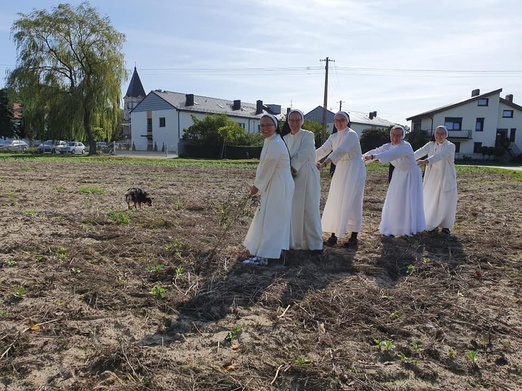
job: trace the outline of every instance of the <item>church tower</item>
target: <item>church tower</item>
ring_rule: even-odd
[[[131,121],[130,112],[145,98],[146,94],[137,71],[136,67],[134,67],[134,71],[127,91],[123,98],[124,106],[123,133],[124,140],[131,140]]]

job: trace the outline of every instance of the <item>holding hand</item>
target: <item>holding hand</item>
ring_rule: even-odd
[[[423,166],[427,166],[429,163],[430,162],[426,159],[422,160],[417,160],[417,165],[421,167]]]

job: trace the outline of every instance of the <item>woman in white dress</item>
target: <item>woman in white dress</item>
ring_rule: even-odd
[[[382,211],[381,221],[379,227],[381,234],[385,236],[409,236],[425,230],[426,226],[423,205],[422,174],[420,169],[417,165],[411,145],[404,140],[405,132],[404,127],[396,125],[390,131],[390,142],[365,153],[364,160],[369,162],[378,160],[382,164],[390,163],[395,167],[393,172]]]
[[[321,147],[316,150],[317,168],[320,170],[331,163],[336,165],[322,217],[323,232],[332,232],[326,244],[332,246],[337,243],[338,237],[342,237],[351,232],[350,238],[343,247],[358,247],[358,234],[362,226],[362,219],[364,188],[366,179],[366,169],[363,162],[360,144],[357,133],[349,128],[350,118],[347,113],[340,111],[334,116],[334,121],[337,132],[332,134]],[[322,163],[319,161],[326,157]]]
[[[290,235],[291,206],[294,189],[294,181],[291,174],[289,152],[282,138],[278,132],[278,120],[270,114],[264,114],[260,120],[261,133],[265,139],[254,183],[251,188],[250,195],[260,195],[260,205],[252,221],[243,244],[253,256],[243,262],[249,264],[268,265],[268,258],[276,259],[280,257],[282,250],[289,249]]]
[[[313,132],[301,128],[304,122],[304,115],[300,110],[294,109],[288,113],[287,121],[290,128],[290,133],[286,134],[283,138],[287,145],[290,156],[290,163],[294,173],[295,189],[292,202],[292,211],[290,241],[290,248],[298,250],[309,250],[320,253],[323,247],[320,209],[320,173],[316,168],[315,137]]]
[[[424,209],[426,221],[426,227],[428,231],[437,230],[440,226],[442,229],[442,233],[449,234],[454,225],[458,199],[456,173],[454,164],[455,156],[455,145],[447,140],[448,132],[446,126],[439,126],[435,129],[434,136],[435,140],[429,142],[415,152],[415,157],[419,166],[426,166],[425,170],[423,182]],[[426,159],[421,158],[427,155]]]

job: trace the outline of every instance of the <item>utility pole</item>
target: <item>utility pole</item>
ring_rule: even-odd
[[[328,85],[328,78],[329,62],[332,61],[334,62],[336,60],[332,60],[328,58],[330,57],[326,57],[326,59],[319,61],[324,61],[326,62],[325,69],[325,81],[324,92],[323,113],[322,123],[323,127],[323,133],[322,142],[326,141],[327,137],[327,107]]]
[[[344,101],[340,100],[339,103],[339,111],[342,111],[342,103],[344,103]]]

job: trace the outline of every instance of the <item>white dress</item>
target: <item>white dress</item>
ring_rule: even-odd
[[[260,158],[260,162],[256,172],[254,186],[258,188],[260,193],[260,205],[252,221],[243,244],[253,255],[265,258],[279,258],[283,249],[289,249],[290,235],[291,206],[294,190],[294,182],[290,170],[290,159],[287,147],[279,134],[275,134],[271,137],[265,139]]]
[[[379,227],[380,232],[384,235],[393,235],[397,236],[404,235],[408,236],[425,230],[426,226],[423,205],[422,174],[420,168],[417,166],[412,147],[408,142],[402,140],[399,144],[395,146],[389,143],[365,153],[365,155],[374,155],[374,159],[379,160],[382,164],[391,163],[395,168],[388,189],[382,212],[381,221]]]
[[[314,133],[307,130],[301,129],[295,134],[290,133],[284,136],[291,158],[290,162],[293,168],[297,171],[297,175],[294,179],[295,185],[295,189],[292,204],[291,231],[290,236],[290,248],[300,250],[321,250],[323,246],[320,210],[320,174],[315,165],[316,159]]]
[[[438,227],[453,229],[458,200],[456,173],[454,164],[455,154],[455,145],[446,139],[441,145],[434,141],[429,142],[421,148],[415,151],[415,158],[418,159],[426,155],[429,163],[426,167],[423,180],[424,200],[424,208],[427,230],[432,230]]]
[[[322,217],[323,232],[331,232],[341,238],[348,232],[360,232],[362,225],[363,199],[366,176],[366,168],[362,159],[362,154],[359,139],[357,133],[348,127],[331,135],[321,147],[316,150],[316,157],[317,161],[331,153],[328,157],[336,165]]]

